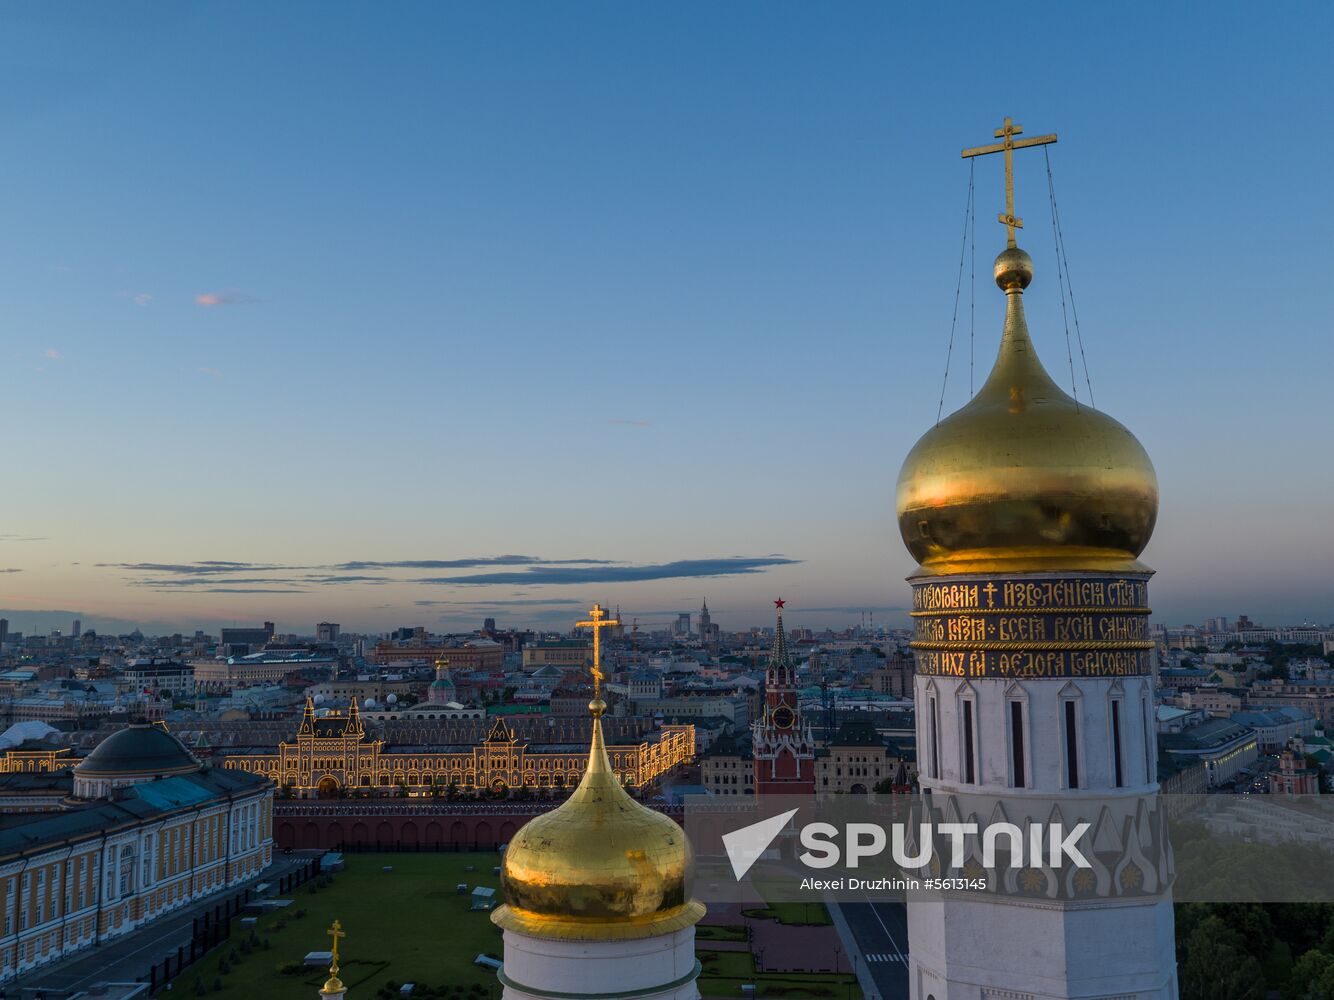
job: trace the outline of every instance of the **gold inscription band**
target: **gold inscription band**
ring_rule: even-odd
[[[1090,650],[1152,650],[1156,644],[1151,641],[1088,640],[1076,642],[1065,642],[1049,640],[1039,641],[1028,641],[1019,640],[1009,642],[1001,641],[914,641],[909,644],[912,649],[964,651],[996,651],[1013,652],[1033,650],[1079,651]]]
[[[918,610],[909,612],[909,617],[935,617],[954,614],[1014,614],[1021,609],[1025,614],[1044,615],[1090,614],[1141,615],[1150,615],[1153,610],[1147,607],[1105,606],[1076,606],[1074,607],[1036,607],[1019,609],[1008,607],[966,608],[954,609]]]

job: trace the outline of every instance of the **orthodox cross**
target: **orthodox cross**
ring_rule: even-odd
[[[1002,139],[1002,143],[962,150],[962,158],[969,158],[999,152],[1004,152],[1006,200],[1006,211],[998,216],[998,221],[1008,227],[1008,248],[1016,247],[1015,229],[1023,227],[1023,221],[1015,215],[1013,180],[1013,150],[1020,148],[1057,143],[1057,134],[1052,134],[1017,140],[1013,137],[1023,132],[1022,128],[1006,116],[1002,128],[994,132],[995,137]]]
[[[604,675],[601,669],[600,655],[600,629],[621,625],[620,619],[609,617],[606,611],[596,602],[590,614],[591,620],[577,622],[576,627],[593,629],[593,657],[592,674],[594,682],[594,701],[600,697],[600,687]]]
[[[331,974],[336,975],[338,971],[338,945],[339,939],[346,937],[346,933],[341,928],[341,922],[336,919],[327,933],[333,940],[331,955],[332,959],[330,969]]]

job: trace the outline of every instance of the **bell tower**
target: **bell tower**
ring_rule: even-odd
[[[914,1000],[1120,998],[1171,1000],[1177,996],[1170,859],[1158,797],[1153,699],[1153,645],[1147,632],[1149,568],[1137,559],[1150,539],[1158,507],[1157,475],[1143,447],[1122,424],[1061,390],[1039,362],[1026,322],[1022,296],[1034,277],[1033,260],[1017,246],[1012,171],[1014,149],[1055,142],[1055,135],[1015,141],[1021,129],[1007,118],[996,145],[963,151],[964,156],[1005,153],[1007,246],[995,260],[994,277],[1007,302],[1000,348],[989,378],[968,403],[924,434],[905,460],[897,484],[897,515],[903,542],[920,566],[910,575],[921,808],[925,814],[982,824],[999,819],[1031,830],[1034,823],[1090,824],[1080,846],[1091,865],[1065,868],[985,866],[975,852],[946,876],[986,877],[986,890],[914,895],[908,902],[910,992]]]

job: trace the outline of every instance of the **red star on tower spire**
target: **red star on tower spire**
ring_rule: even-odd
[[[773,602],[777,609],[781,610],[785,605],[786,601],[780,598]]]

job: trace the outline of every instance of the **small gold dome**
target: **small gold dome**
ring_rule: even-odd
[[[1032,260],[1024,251],[1012,247],[996,258],[996,282],[1007,294],[1007,310],[1001,346],[991,374],[973,399],[924,435],[907,456],[897,481],[897,515],[903,541],[926,575],[998,571],[1053,570],[1148,571],[1137,559],[1149,540],[1157,516],[1158,490],[1154,469],[1141,443],[1115,419],[1070,397],[1056,385],[1039,362],[1027,330],[1021,295],[1033,277]]]
[[[561,806],[526,823],[509,842],[500,871],[506,903],[494,912],[492,919],[500,927],[535,936],[577,939],[648,937],[696,923],[704,913],[703,905],[691,898],[692,851],[682,828],[669,817],[633,801],[618,781],[607,758],[600,718],[605,705],[597,699],[590,706],[594,713],[592,743],[588,766],[577,788]]]

